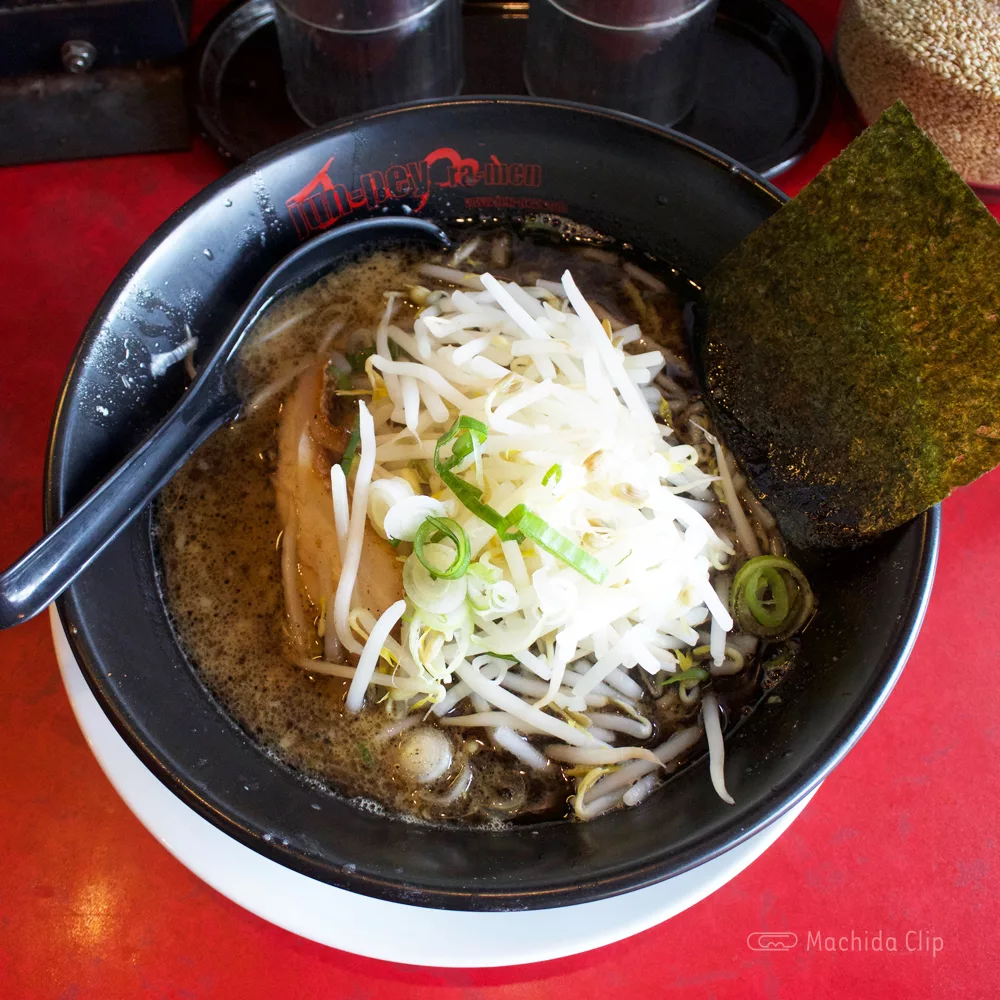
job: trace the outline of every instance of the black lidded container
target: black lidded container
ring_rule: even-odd
[[[780,700],[764,704],[727,737],[727,781],[737,805],[723,804],[711,787],[705,758],[684,769],[639,807],[580,823],[557,822],[500,831],[414,825],[359,810],[272,760],[219,709],[176,644],[156,578],[149,511],[139,518],[59,600],[59,613],[82,669],[104,710],[136,754],[176,795],[226,833],[280,863],[331,884],[386,899],[447,909],[514,910],[583,902],[642,887],[706,861],[761,829],[812,790],[857,740],[889,693],[914,642],[933,577],[940,522],[937,508],[863,550],[821,560],[812,570],[821,610],[803,638],[801,662],[779,688]],[[142,247],[102,299],[74,356],[55,416],[47,465],[46,520],[49,527],[126,453],[184,391],[180,365],[155,381],[148,376],[148,355],[179,343],[185,321],[207,344],[278,258],[327,226],[379,212],[416,212],[436,220],[509,219],[540,213],[565,215],[665,260],[696,282],[730,249],[779,207],[784,197],[761,178],[692,139],[626,116],[558,102],[507,98],[468,98],[376,112],[303,136],[256,157],[212,185],[171,217]]]

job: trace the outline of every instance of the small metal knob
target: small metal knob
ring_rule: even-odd
[[[87,72],[93,65],[96,59],[96,48],[88,41],[76,39],[67,41],[61,46],[61,58],[64,68],[71,73],[77,74]]]

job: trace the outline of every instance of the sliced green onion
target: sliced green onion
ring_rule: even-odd
[[[520,599],[516,589],[512,583],[504,580],[483,585],[478,580],[470,579],[469,583],[468,600],[469,605],[478,613],[493,613],[508,614],[518,609],[520,605]]]
[[[519,543],[524,540],[524,534],[519,529],[519,524],[527,509],[524,504],[518,504],[506,515],[501,517],[500,523],[496,529],[502,542],[512,540]]]
[[[462,433],[455,441],[452,451],[453,464],[457,465],[466,459],[474,450],[474,436],[470,433]]]
[[[772,567],[760,567],[748,580],[746,588],[746,599],[747,607],[759,623],[770,628],[780,626],[787,616],[789,608],[788,591],[780,572]],[[762,583],[770,590],[771,596],[770,606],[761,599]]]
[[[500,568],[477,561],[469,565],[469,572],[475,577],[487,583],[497,583],[502,577],[502,572]]]
[[[358,749],[361,757],[365,765],[370,768],[375,766],[375,762],[372,754],[365,742],[358,742]]]
[[[472,451],[472,435],[476,436],[480,442],[485,441],[488,433],[486,425],[477,419],[464,415],[457,418],[449,430],[439,438],[435,446],[434,468],[442,481],[468,510],[495,529],[504,539],[505,518],[491,506],[482,501],[482,490],[460,478],[451,470]],[[442,458],[442,452],[451,441],[461,435],[468,441],[467,451],[464,444],[453,446],[451,456],[447,459]]]
[[[441,578],[437,575],[446,571],[454,561],[455,549],[450,545],[426,542],[424,546],[423,553],[425,561],[435,567],[434,574],[417,558],[416,552],[411,553],[404,563],[402,577],[404,593],[419,612],[436,615],[448,615],[458,610],[465,604],[468,593],[468,582],[465,575],[454,579]]]
[[[469,568],[471,556],[469,539],[463,528],[453,518],[428,516],[420,526],[414,538],[414,552],[420,562],[433,578],[457,579],[463,576]],[[455,546],[455,556],[451,564],[444,570],[438,569],[428,561],[424,554],[424,546],[431,542],[438,542],[443,538],[449,538]]]
[[[443,633],[448,641],[452,640],[457,632],[471,624],[468,610],[463,604],[453,611],[446,614],[438,614],[422,610],[419,617],[427,626]]]
[[[657,683],[662,687],[675,683],[683,684],[692,683],[696,683],[709,679],[709,672],[699,667],[693,667],[672,674],[667,678]]]
[[[576,570],[595,584],[601,584],[607,576],[608,570],[603,564],[569,539],[548,525],[542,518],[530,511],[525,510],[517,524],[518,530],[535,541],[540,546]]]
[[[349,475],[354,457],[359,447],[360,441],[360,434],[357,420],[355,420],[341,463],[341,467],[344,473],[346,479]]]
[[[472,451],[471,435],[477,436],[481,442],[485,441],[488,435],[487,425],[477,419],[464,415],[457,418],[449,430],[439,438],[436,444],[434,459],[435,468],[443,467],[450,470]],[[468,446],[462,451],[458,449],[458,444],[453,446],[451,458],[446,462],[441,459],[440,450],[457,437],[469,438]]]
[[[470,588],[467,600],[472,609],[479,613],[489,611],[490,603],[488,598],[483,591],[475,591]]]
[[[562,468],[560,464],[556,463],[551,465],[542,478],[542,486],[548,485],[549,481],[553,479],[553,485],[557,485],[560,481],[562,477]]]
[[[793,562],[783,557],[767,555],[749,559],[739,570],[733,580],[730,592],[730,607],[739,630],[758,636],[780,640],[787,639],[803,627],[815,609],[815,598],[805,576]],[[761,595],[766,591],[770,591],[770,601],[765,601]]]
[[[504,516],[482,500],[482,490],[463,480],[451,471],[462,459],[462,451],[466,446],[453,445],[451,456],[447,459],[442,458],[442,452],[451,441],[465,436],[469,443],[465,456],[473,449],[473,436],[480,445],[489,434],[486,425],[472,417],[463,415],[457,418],[449,430],[439,438],[435,446],[434,467],[443,482],[468,510],[495,529],[502,541],[513,540],[519,542],[529,536],[541,547],[566,563],[596,584],[602,583],[608,572],[602,563],[520,504]]]
[[[490,602],[490,606],[497,611],[506,614],[518,609],[520,605],[520,598],[516,589],[511,582],[503,580],[496,583],[487,585],[486,594]]]

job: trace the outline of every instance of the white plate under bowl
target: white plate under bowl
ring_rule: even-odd
[[[165,787],[131,751],[108,720],[86,682],[70,648],[54,606],[49,613],[57,657],[72,707],[88,744],[117,792],[152,835],[190,871],[234,902],[271,923],[316,942],[364,956],[394,962],[437,967],[495,967],[543,961],[573,955],[626,938],[666,920],[702,900],[737,875],[773,844],[805,807],[814,791],[767,828],[724,854],[692,870],[649,887],[606,899],[559,908],[559,920],[553,920],[551,910],[492,913],[430,909],[379,900],[339,889],[286,868],[235,841],[197,814]]]

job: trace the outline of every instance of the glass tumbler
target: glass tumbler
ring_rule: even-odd
[[[410,100],[454,96],[462,89],[461,0],[275,0],[275,16],[288,96],[295,111],[308,125],[319,125],[345,115]]]
[[[532,0],[524,64],[524,81],[531,95],[559,98],[621,110],[666,125],[676,123],[692,109],[697,96],[698,69],[706,33],[714,20],[718,0]]]

